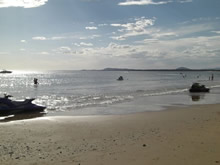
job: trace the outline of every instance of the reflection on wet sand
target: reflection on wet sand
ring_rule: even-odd
[[[199,101],[200,100],[200,96],[198,95],[192,95],[191,98],[192,96],[192,101]]]
[[[205,94],[203,93],[197,93],[199,94],[196,93],[194,94],[190,94],[192,101],[199,101],[205,98]]]
[[[34,112],[30,113],[27,113],[13,114],[5,116],[0,116],[0,122],[8,122],[20,120],[32,119],[45,116],[46,114],[46,112]]]

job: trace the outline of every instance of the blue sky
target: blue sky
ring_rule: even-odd
[[[219,67],[220,59],[220,0],[9,0],[0,0],[0,56],[1,60],[0,64],[0,68],[19,70],[90,69],[100,69],[108,67],[149,69],[174,68],[181,66],[192,68],[210,68]]]

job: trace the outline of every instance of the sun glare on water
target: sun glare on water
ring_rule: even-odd
[[[12,74],[36,74],[41,72],[38,71],[30,71],[18,70],[14,70],[13,69]]]

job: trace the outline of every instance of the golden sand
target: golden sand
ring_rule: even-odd
[[[184,108],[174,108],[159,112],[149,112],[127,115],[105,116],[75,117],[46,117],[34,120],[4,123],[0,124],[0,164],[3,165],[93,165],[186,165],[216,165],[220,164],[220,105],[201,105]]]

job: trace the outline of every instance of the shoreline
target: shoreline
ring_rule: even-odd
[[[169,107],[168,110],[153,112],[142,112],[134,114],[93,116],[45,117],[27,120],[16,121],[5,123],[1,123],[0,132],[1,133],[0,140],[0,163],[4,165],[14,164],[31,165],[46,164],[65,165],[74,164],[78,165],[125,164],[131,165],[140,164],[165,165],[176,164],[183,165],[188,164],[195,165],[220,164],[220,139],[220,104],[213,104],[209,105],[195,105],[187,107]]]

